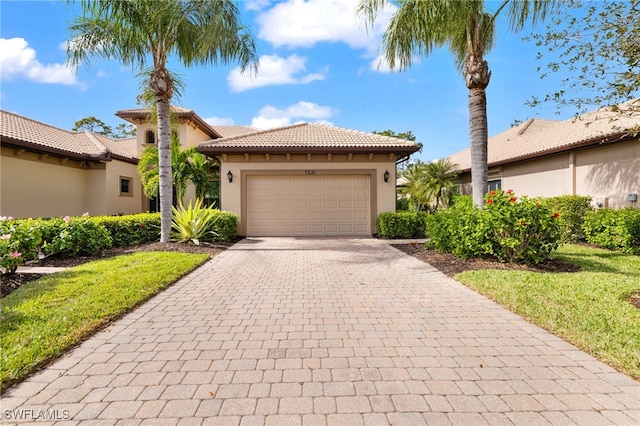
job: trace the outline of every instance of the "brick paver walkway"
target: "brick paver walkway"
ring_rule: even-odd
[[[640,424],[640,384],[477,294],[425,264],[375,239],[309,239],[275,238],[242,241],[33,377],[6,393],[2,402],[3,423],[11,424],[13,415],[70,417],[68,424],[100,424],[345,425],[412,424],[504,425],[629,425]]]

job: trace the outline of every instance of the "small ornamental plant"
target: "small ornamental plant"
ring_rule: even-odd
[[[492,244],[492,253],[498,260],[514,263],[536,264],[547,260],[552,251],[556,249],[562,236],[559,221],[559,213],[551,210],[547,203],[524,196],[519,198],[512,190],[496,190],[486,194],[484,211],[489,224],[491,234],[489,238]]]

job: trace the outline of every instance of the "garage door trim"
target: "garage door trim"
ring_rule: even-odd
[[[377,207],[377,173],[376,169],[315,169],[311,167],[307,169],[279,170],[241,170],[241,212],[240,231],[241,235],[247,235],[248,225],[247,221],[248,195],[247,178],[257,176],[281,176],[334,175],[367,175],[370,177],[369,182],[370,204],[369,209],[370,213],[369,224],[369,228],[372,233],[375,228]]]

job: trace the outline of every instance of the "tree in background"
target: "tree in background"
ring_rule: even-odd
[[[112,128],[106,124],[101,120],[93,116],[89,116],[81,119],[75,122],[72,131],[88,131],[94,133],[103,135],[109,137],[112,133]]]
[[[417,139],[416,138],[412,131],[408,131],[399,133],[397,133],[391,130],[386,130],[382,131],[373,131],[372,133],[385,136],[393,137],[401,139],[403,139],[411,141],[415,141]]]
[[[75,122],[72,131],[88,131],[93,133],[100,134],[113,139],[121,139],[136,136],[136,127],[128,123],[122,123],[116,126],[114,130],[101,120],[93,116],[89,116],[81,119]]]
[[[382,47],[386,59],[391,69],[406,70],[421,56],[428,56],[435,48],[446,46],[450,49],[469,89],[469,115],[472,163],[472,189],[474,202],[479,209],[483,207],[483,196],[487,189],[488,174],[487,153],[488,129],[486,107],[486,88],[489,83],[491,75],[488,64],[484,57],[493,45],[497,18],[502,12],[506,13],[506,21],[513,32],[522,30],[528,21],[534,23],[539,19],[543,19],[556,2],[535,0],[504,0],[498,3],[490,2],[496,5],[495,10],[489,10],[485,1],[476,0],[440,1],[404,0],[396,3],[389,0],[360,0],[358,11],[373,27],[379,10],[389,3],[398,4],[398,8],[383,36]]]
[[[158,147],[159,165],[158,174],[161,220],[161,231],[160,242],[165,243],[170,240],[172,204],[172,165],[170,125],[170,103],[174,90],[174,77],[166,67],[170,56],[185,66],[227,64],[237,61],[243,71],[250,67],[257,72],[257,60],[253,37],[239,21],[240,14],[235,2],[228,0],[205,1],[157,0],[109,0],[95,1],[83,0],[82,4],[82,16],[75,18],[70,28],[72,38],[67,49],[68,62],[75,67],[95,56],[118,60],[124,65],[139,68],[139,75],[145,77],[145,84],[155,97],[158,120]]]
[[[433,212],[441,208],[449,208],[452,198],[456,194],[457,170],[457,165],[447,158],[425,163],[418,161],[412,162],[405,168],[403,176],[406,180],[406,184],[401,190],[401,194],[408,198],[411,211],[429,211]]]
[[[559,73],[566,76],[562,81],[562,87],[547,94],[542,98],[534,97],[528,104],[534,107],[545,101],[555,103],[557,107],[574,106],[578,115],[595,108],[625,104],[618,108],[621,114],[640,112],[640,102],[626,102],[638,97],[640,93],[640,0],[612,2],[586,2],[579,0],[571,0],[561,13],[555,15],[543,33],[534,34],[530,37],[543,51],[538,53],[538,59],[547,59],[549,63],[538,68],[543,79]]]

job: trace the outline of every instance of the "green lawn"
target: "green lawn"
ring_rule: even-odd
[[[0,335],[0,389],[4,390],[12,384],[20,381],[40,366],[52,360],[117,318],[168,286],[210,258],[206,255],[165,252],[140,252],[87,263],[53,275],[43,277],[20,288],[1,300]]]
[[[640,257],[605,250],[567,244],[558,249],[553,257],[582,267],[581,273],[538,273],[519,271],[502,271],[496,270],[468,271],[457,275],[456,279],[502,305],[591,354],[604,362],[636,379],[640,379],[640,311],[628,302],[629,297],[640,291]]]

